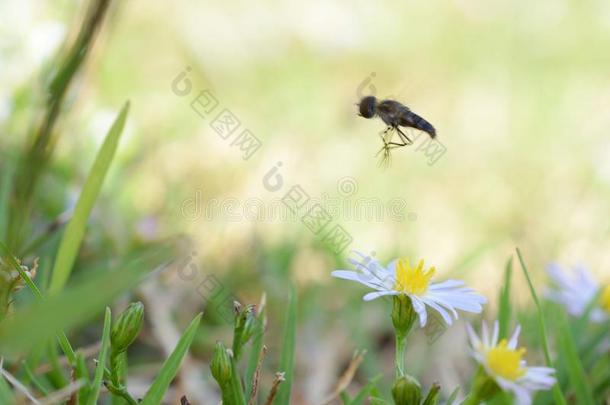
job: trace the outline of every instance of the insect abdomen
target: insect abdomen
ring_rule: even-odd
[[[428,133],[433,139],[436,135],[436,131],[434,127],[426,120],[418,115],[410,111],[408,111],[401,116],[399,125],[403,126],[412,127]]]

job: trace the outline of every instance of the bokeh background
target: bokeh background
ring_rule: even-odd
[[[363,287],[330,278],[332,269],[346,268],[350,248],[373,254],[384,263],[397,256],[424,259],[439,270],[439,277],[460,277],[490,298],[486,316],[492,320],[503,268],[517,245],[522,249],[541,291],[545,286],[544,265],[553,260],[566,265],[585,264],[603,281],[610,277],[610,218],[610,112],[610,3],[602,0],[543,0],[535,2],[438,0],[423,2],[401,1],[181,1],[115,2],[80,79],[71,90],[67,110],[60,123],[57,148],[38,201],[40,228],[71,208],[105,133],[125,99],[132,102],[125,136],[96,208],[79,262],[124,256],[141,241],[180,237],[187,241],[202,278],[212,274],[241,301],[256,303],[265,291],[269,302],[268,359],[265,384],[270,380],[280,351],[281,323],[291,280],[299,293],[299,320],[294,403],[318,404],[356,349],[370,350],[354,384],[380,373],[392,374],[392,345],[388,301],[362,303]],[[0,1],[0,146],[6,159],[26,141],[24,136],[39,112],[32,105],[42,105],[44,84],[77,31],[87,4],[81,1],[9,1]],[[205,364],[215,340],[230,337],[230,326],[210,308],[194,284],[167,273],[132,291],[149,305],[150,336],[136,354],[143,373],[133,378],[134,387],[160,359],[157,349],[170,350],[179,332],[197,310],[206,309],[205,322],[182,378],[194,402],[214,393]],[[417,145],[395,151],[391,167],[380,169],[376,158],[383,122],[356,117],[356,102],[365,94],[396,98],[433,123],[446,151],[434,164]],[[426,383],[442,380],[444,393],[452,391],[472,366],[468,363],[462,322],[434,340],[419,331],[408,351],[410,369]],[[304,225],[299,215],[290,215],[281,200],[295,184],[323,204],[353,240],[347,249],[337,252]],[[242,123],[262,144],[249,159],[209,125],[224,107]],[[205,89],[220,103],[213,113],[201,117],[190,104]],[[530,299],[520,273],[515,273],[515,301],[526,308]],[[275,166],[284,183],[278,192],[265,187],[264,178]],[[183,72],[191,85],[187,95],[176,94],[171,84]],[[49,259],[40,251],[42,273]]]

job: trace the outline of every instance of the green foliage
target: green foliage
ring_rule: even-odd
[[[190,346],[193,341],[201,320],[202,314],[198,314],[191,322],[182,335],[176,346],[161,368],[149,389],[142,400],[141,405],[155,405],[160,404],[171,382],[178,372],[180,365]]]
[[[111,313],[110,309],[106,308],[104,319],[104,323],[101,344],[100,350],[90,394],[86,400],[86,405],[93,405],[97,404],[105,369],[106,361],[108,355],[110,344]]]
[[[297,300],[295,288],[291,285],[289,300],[284,325],[284,335],[282,352],[280,358],[280,370],[285,373],[285,381],[280,387],[278,394],[274,403],[276,405],[288,405],[290,401],[291,390],[294,372],[294,360],[296,345],[296,334]]]
[[[126,120],[130,103],[126,103],[109,131],[90,172],[75,208],[74,213],[64,233],[54,265],[49,290],[50,294],[54,294],[60,291],[70,276],[78,250],[82,242],[85,232],[88,218],[100,192],[102,185],[115,154]]]
[[[547,331],[545,321],[545,317],[533,284],[523,258],[519,249],[517,248],[516,250],[519,260],[522,269],[527,281],[533,301],[534,301],[537,311],[537,316],[540,338],[542,342],[543,350],[547,366],[553,367],[553,363],[550,356],[550,352],[547,335]],[[564,396],[558,384],[555,384],[552,389],[553,396],[556,404],[565,405],[566,401]]]

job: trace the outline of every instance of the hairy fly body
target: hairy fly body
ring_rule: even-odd
[[[378,153],[383,152],[382,161],[381,163],[385,164],[389,163],[391,149],[409,145],[413,142],[399,127],[405,127],[417,129],[426,132],[432,138],[436,138],[436,130],[428,121],[413,112],[407,107],[399,102],[392,100],[385,100],[379,101],[373,96],[366,96],[359,102],[359,114],[365,118],[369,119],[377,116],[383,120],[388,126],[384,132],[380,135],[384,145]],[[398,143],[392,140],[393,132],[397,133],[399,137]]]

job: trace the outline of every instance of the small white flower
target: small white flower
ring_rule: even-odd
[[[387,267],[383,267],[378,261],[359,252],[355,252],[361,258],[348,260],[356,267],[356,271],[346,270],[336,270],[331,273],[333,277],[356,281],[377,291],[364,295],[363,300],[368,301],[383,296],[406,295],[410,298],[414,309],[418,316],[421,328],[425,326],[427,321],[427,312],[426,307],[430,307],[439,313],[448,325],[452,325],[453,318],[458,319],[457,310],[475,313],[480,313],[486,299],[471,289],[464,286],[464,282],[457,280],[449,280],[439,283],[431,283],[430,281],[435,272],[434,266],[424,272],[424,261],[420,260],[416,267],[411,267],[407,259],[397,259],[391,262]]]
[[[478,363],[482,365],[488,376],[494,380],[502,390],[514,393],[516,404],[521,405],[531,405],[533,392],[550,389],[556,382],[554,375],[555,369],[547,367],[527,367],[526,361],[522,359],[526,349],[517,347],[520,328],[518,325],[510,340],[503,339],[498,342],[499,328],[497,320],[490,337],[486,322],[483,321],[481,338],[478,337],[470,325],[467,325],[470,342],[473,349],[472,355]]]
[[[603,287],[595,280],[585,267],[581,266],[575,267],[573,273],[569,274],[561,269],[560,265],[552,264],[547,267],[547,271],[556,287],[546,293],[548,298],[563,305],[569,314],[577,317],[582,315],[596,296],[601,287],[603,289],[599,303],[594,306],[590,314],[590,319],[595,322],[602,322],[608,319],[610,315],[610,285]]]

